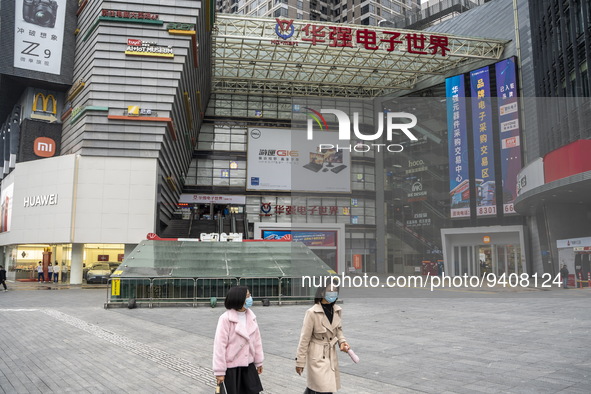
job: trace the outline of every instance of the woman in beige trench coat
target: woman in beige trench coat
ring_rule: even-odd
[[[315,392],[319,394],[336,392],[341,386],[336,344],[338,343],[341,351],[348,351],[349,347],[343,334],[341,323],[341,307],[335,304],[338,294],[338,288],[334,288],[329,285],[326,289],[319,288],[315,297],[315,305],[306,311],[300,337],[296,359],[296,372],[300,375],[307,366],[307,393],[313,394]]]

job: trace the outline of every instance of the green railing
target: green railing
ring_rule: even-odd
[[[188,306],[196,306],[200,304],[210,304],[214,298],[218,301],[224,299],[230,287],[238,285],[247,285],[255,301],[266,299],[280,303],[285,301],[310,300],[314,298],[315,290],[307,287],[302,287],[302,277],[242,277],[238,278],[110,278],[108,284],[107,302],[104,307],[129,305],[131,299],[137,304],[145,304],[149,307],[171,304],[184,304]]]

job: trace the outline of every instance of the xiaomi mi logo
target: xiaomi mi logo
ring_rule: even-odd
[[[56,145],[55,141],[50,138],[44,137],[37,137],[34,142],[34,152],[36,156],[43,157],[51,157],[55,155],[56,151]]]

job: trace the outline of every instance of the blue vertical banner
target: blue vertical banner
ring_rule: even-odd
[[[474,148],[474,160],[476,195],[476,212],[477,216],[493,216],[497,214],[496,203],[495,164],[492,124],[493,126],[492,109],[492,101],[490,91],[490,81],[489,66],[470,72],[470,79],[472,102],[472,120]]]
[[[463,74],[446,79],[446,94],[448,133],[449,171],[450,178],[451,218],[455,218],[470,217],[470,195],[469,174],[468,145],[466,106],[464,79]]]
[[[515,58],[510,58],[495,64],[499,117],[499,127],[501,138],[501,155],[503,207],[504,214],[515,214],[514,205],[514,201],[517,196],[517,176],[522,167],[522,163],[520,143],[520,129]]]

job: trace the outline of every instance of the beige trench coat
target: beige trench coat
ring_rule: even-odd
[[[306,367],[307,373],[307,387],[317,392],[335,392],[341,387],[336,344],[346,342],[342,332],[341,321],[341,307],[334,304],[334,313],[332,325],[328,320],[320,304],[316,304],[307,310],[305,315],[296,357],[296,367]]]

